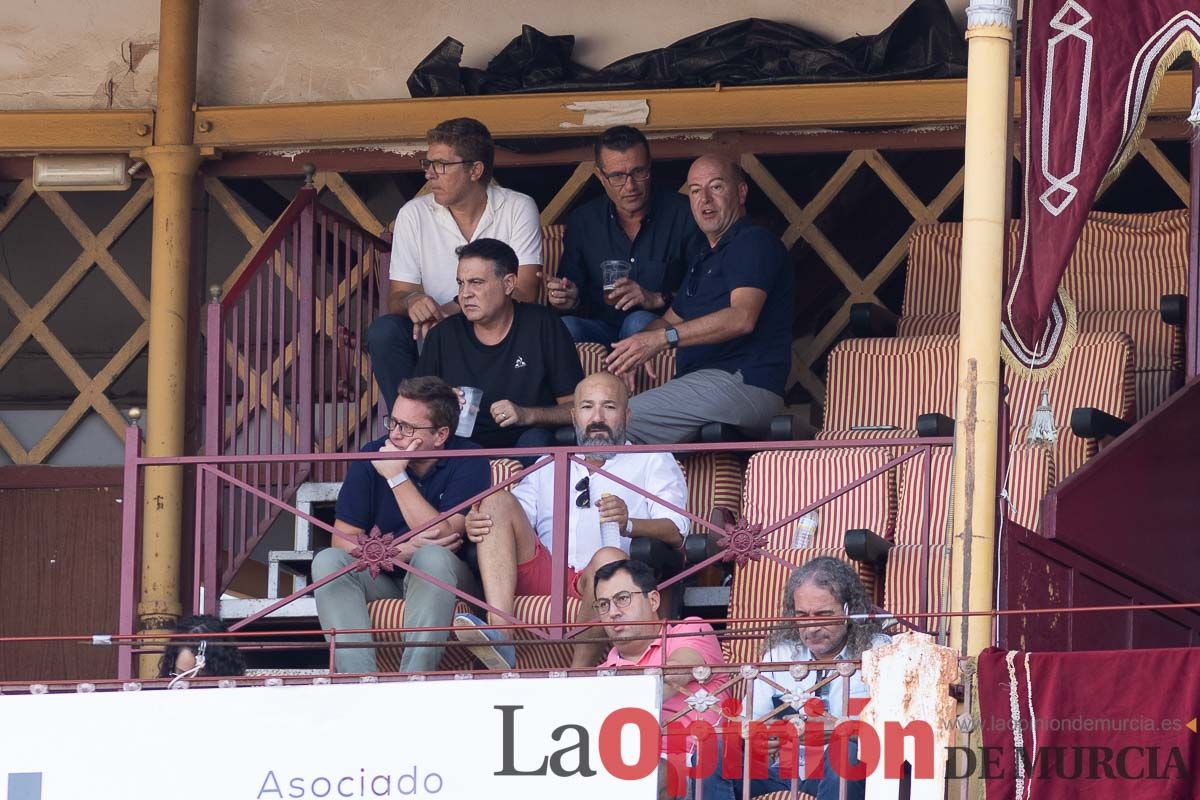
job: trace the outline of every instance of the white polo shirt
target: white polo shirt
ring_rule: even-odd
[[[399,209],[395,223],[390,264],[390,280],[422,285],[424,292],[442,305],[457,297],[456,275],[458,260],[454,250],[467,242],[448,208],[435,202],[433,193],[413,198]],[[507,243],[515,251],[519,265],[542,265],[542,245],[539,215],[535,201],[527,195],[492,184],[487,187],[487,204],[471,239],[493,238]]]
[[[636,486],[681,508],[686,508],[687,488],[683,473],[672,455],[668,453],[626,453],[607,460],[601,468]],[[590,472],[583,466],[571,461],[568,497],[562,499],[568,509],[568,563],[578,571],[583,570],[601,546],[599,514],[593,502],[585,508],[576,507],[576,499],[581,492],[574,487]],[[543,545],[552,552],[554,465],[550,464],[530,474],[513,488],[513,494],[519,501]],[[599,498],[604,492],[620,498],[627,504],[630,519],[670,519],[683,536],[690,529],[687,518],[596,473],[590,479],[591,498]],[[628,554],[631,540],[622,535],[621,546]]]

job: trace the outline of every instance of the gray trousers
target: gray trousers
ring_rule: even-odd
[[[740,371],[732,374],[720,369],[704,369],[671,380],[662,386],[639,394],[630,399],[629,406],[632,413],[626,432],[630,440],[638,444],[677,443],[697,440],[702,426],[713,421],[733,425],[754,439],[766,439],[769,432],[771,419],[783,409],[783,398],[773,392],[744,383]]]
[[[405,599],[403,627],[451,626],[457,596],[398,568],[392,574],[381,572],[374,580],[368,571],[349,572],[314,591],[321,627],[327,629],[363,629],[371,627],[367,603],[382,599]],[[416,551],[410,563],[414,567],[466,593],[479,596],[478,581],[466,563],[448,550],[436,545],[426,545]],[[404,634],[405,647],[400,666],[401,672],[429,672],[438,670],[444,648],[436,646],[407,646],[414,643],[446,642],[449,631],[422,631]],[[370,647],[337,648],[335,656],[335,670],[339,673],[371,673],[377,671],[375,649]],[[348,552],[332,547],[316,553],[312,567],[314,582],[339,570],[355,560]],[[338,634],[337,642],[371,642],[372,636],[365,634]]]

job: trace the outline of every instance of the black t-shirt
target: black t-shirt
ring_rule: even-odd
[[[415,372],[417,376],[432,375],[440,377],[452,386],[474,386],[484,390],[479,413],[471,439],[486,448],[511,447],[528,428],[524,426],[500,427],[492,418],[489,409],[494,402],[505,399],[524,407],[551,407],[557,405],[557,397],[571,395],[584,374],[572,338],[556,313],[543,306],[515,302],[512,325],[506,337],[497,345],[485,345],[476,338],[473,324],[459,313],[438,324],[430,331]]]

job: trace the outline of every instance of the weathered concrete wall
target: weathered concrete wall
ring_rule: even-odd
[[[200,104],[243,104],[395,98],[408,96],[405,82],[413,67],[448,34],[465,43],[465,65],[482,67],[526,22],[549,34],[576,34],[576,59],[591,66],[601,66],[625,55],[664,45],[695,32],[739,18],[757,16],[802,25],[831,38],[873,33],[887,26],[908,4],[909,0],[745,0],[736,4],[715,0],[610,0],[602,5],[574,1],[416,0],[202,0],[198,92]],[[6,0],[0,24],[0,109],[144,107],[154,104],[157,71],[158,1],[147,0]],[[968,0],[946,0],[961,18]]]

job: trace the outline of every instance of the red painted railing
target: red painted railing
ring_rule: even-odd
[[[380,416],[365,346],[366,332],[383,301],[390,245],[319,204],[315,188],[302,188],[222,298],[216,289],[206,312],[206,361],[205,453],[211,456],[326,453],[357,450],[371,435]],[[212,474],[197,475],[197,491],[208,501],[195,507],[207,558],[198,577],[209,590],[203,599],[206,612],[213,613],[221,590],[229,584],[279,514],[279,508],[234,485],[219,483]],[[275,497],[290,499],[305,480],[340,480],[339,466],[298,458],[287,462],[239,463],[229,473],[239,481]]]

